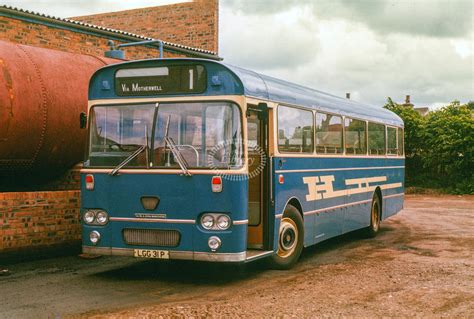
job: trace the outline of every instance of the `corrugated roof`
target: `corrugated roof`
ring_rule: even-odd
[[[0,16],[3,11],[13,13],[11,14],[18,13],[20,16],[25,14],[38,17],[39,18],[51,20],[51,23],[55,21],[64,24],[64,23],[68,24],[72,27],[76,26],[89,28],[94,29],[100,31],[104,31],[119,35],[135,38],[140,41],[153,40],[160,40],[124,31],[95,25],[83,22],[65,18],[62,18],[50,15],[40,13],[20,8],[6,5],[0,5]],[[163,41],[164,46],[170,49],[174,48],[186,50],[194,52],[201,53],[213,56],[218,57],[217,53],[212,51],[192,47],[174,43],[165,41]]]

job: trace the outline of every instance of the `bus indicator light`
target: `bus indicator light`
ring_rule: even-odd
[[[278,180],[279,184],[284,184],[284,176],[280,174],[278,177]]]
[[[222,192],[222,178],[219,176],[213,176],[212,179],[212,191],[215,192]]]
[[[87,175],[86,175],[85,179],[86,189],[89,190],[93,190],[94,188],[94,179],[93,175],[89,174]]]

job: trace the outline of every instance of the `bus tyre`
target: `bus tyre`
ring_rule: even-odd
[[[379,195],[375,194],[372,201],[371,208],[370,226],[365,229],[364,233],[365,237],[370,238],[371,238],[375,237],[378,233],[380,228],[381,214],[381,205]]]
[[[275,269],[284,270],[292,268],[298,260],[301,254],[303,248],[304,230],[304,226],[302,217],[298,210],[293,205],[288,205],[285,210],[280,224],[278,240],[278,251],[270,259],[270,266]]]

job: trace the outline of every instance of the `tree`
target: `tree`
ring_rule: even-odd
[[[449,105],[428,114],[424,131],[424,138],[425,148],[423,156],[423,165],[425,169],[429,169],[434,175],[441,185],[457,188],[467,188],[466,191],[470,192],[474,191],[474,110],[467,104],[462,106],[458,101],[454,101]]]
[[[467,103],[467,107],[472,111],[474,111],[474,101],[470,101]]]
[[[387,103],[384,107],[398,114],[403,119],[405,126],[406,181],[409,186],[417,186],[440,187],[456,193],[474,193],[474,101],[461,106],[460,101],[454,101],[450,104],[440,109],[431,112],[424,118],[413,109],[394,103],[389,97]]]

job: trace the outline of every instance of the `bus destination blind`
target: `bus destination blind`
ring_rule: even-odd
[[[175,65],[173,66],[153,67],[149,68],[121,69],[116,72],[115,81],[115,91],[118,96],[144,96],[149,95],[172,94],[201,93],[205,91],[207,82],[206,72],[204,66],[200,65]]]

